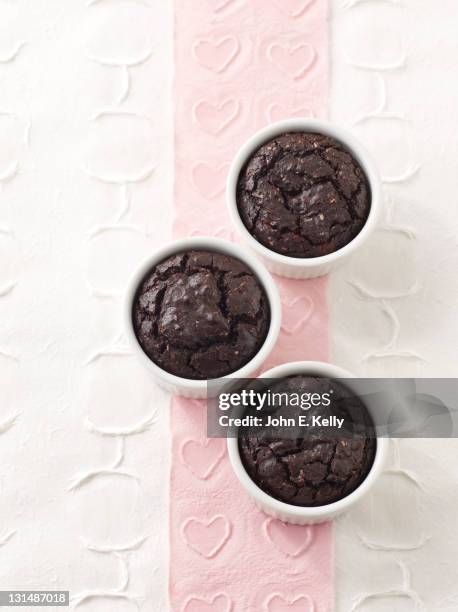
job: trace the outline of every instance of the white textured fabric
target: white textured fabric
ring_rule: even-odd
[[[353,262],[330,278],[330,299],[334,362],[364,376],[457,376],[456,351],[458,336],[456,272],[458,268],[456,184],[456,135],[458,131],[458,85],[454,75],[458,52],[458,14],[455,0],[432,3],[428,0],[332,0],[332,77],[331,118],[353,129],[373,153],[380,168],[385,185],[387,213],[382,229]],[[336,523],[337,610],[375,612],[383,610],[410,611],[416,609],[449,611],[458,609],[455,562],[458,552],[458,538],[455,527],[458,505],[457,440],[401,440],[394,443],[392,464],[369,499]]]
[[[76,609],[91,611],[167,610],[168,529],[169,398],[155,387],[129,354],[122,336],[121,298],[126,279],[138,261],[169,238],[172,213],[172,107],[173,3],[106,0],[1,0],[0,9],[0,378],[2,398],[0,409],[0,584],[2,589],[69,589]]]

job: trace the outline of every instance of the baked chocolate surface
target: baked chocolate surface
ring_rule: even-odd
[[[249,159],[239,175],[237,187],[237,204],[242,221],[256,240],[271,250],[289,256],[300,258],[313,258],[331,253],[351,242],[364,226],[370,211],[370,189],[365,175],[360,165],[346,148],[333,138],[320,134],[304,132],[284,133],[262,145]]]
[[[366,477],[373,463],[376,449],[375,429],[368,411],[363,402],[340,383],[326,378],[316,378],[299,375],[282,379],[278,385],[271,387],[272,391],[303,393],[331,393],[332,402],[330,407],[311,407],[306,413],[309,423],[315,414],[323,417],[336,416],[345,419],[345,434],[341,434],[335,429],[310,427],[310,436],[298,438],[290,435],[289,439],[273,437],[271,430],[254,437],[242,437],[239,441],[239,452],[245,468],[250,477],[260,488],[273,497],[287,503],[298,506],[319,506],[329,504],[345,497],[358,487]],[[279,407],[273,410],[273,415],[288,416],[288,409]],[[299,413],[296,407],[293,412]]]
[[[189,379],[209,379],[224,376],[235,371],[247,363],[261,347],[266,337],[270,320],[268,301],[262,286],[252,271],[236,258],[209,251],[196,250],[173,255],[153,268],[141,283],[134,302],[132,315],[136,335],[141,346],[150,359],[169,373]]]

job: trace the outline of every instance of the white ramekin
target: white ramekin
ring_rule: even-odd
[[[253,256],[238,245],[221,239],[204,237],[196,237],[173,241],[156,251],[150,256],[137,268],[130,281],[127,289],[124,306],[124,321],[125,332],[133,352],[148,369],[159,385],[176,395],[193,398],[208,398],[207,385],[207,380],[193,380],[179,377],[165,371],[152,361],[142,349],[135,334],[132,316],[133,303],[139,286],[146,275],[153,267],[171,255],[185,251],[199,249],[213,251],[233,256],[247,265],[254,273],[264,288],[269,303],[270,313],[270,325],[265,341],[254,357],[240,369],[227,376],[237,378],[248,378],[257,372],[273,348],[277,339],[281,322],[281,302],[277,287],[271,276],[264,266]]]
[[[367,240],[379,223],[383,203],[381,181],[376,167],[369,153],[351,133],[329,122],[310,118],[292,118],[273,123],[257,132],[243,144],[237,153],[230,167],[226,187],[226,200],[232,221],[240,235],[264,262],[270,271],[279,275],[292,278],[309,278],[324,275],[334,269],[350,256]],[[340,142],[348,149],[363,168],[369,184],[371,196],[371,205],[368,219],[359,234],[349,243],[340,249],[327,255],[314,258],[299,258],[283,255],[269,249],[254,238],[243,222],[238,211],[236,196],[237,184],[240,172],[248,159],[262,144],[283,133],[302,131],[325,134],[334,138]]]
[[[362,498],[371,488],[385,467],[388,450],[389,439],[377,437],[376,453],[372,467],[363,482],[349,495],[333,503],[327,505],[314,507],[302,507],[291,505],[273,498],[256,485],[244,468],[239,452],[238,438],[227,438],[228,453],[231,463],[236,475],[243,486],[259,508],[267,514],[284,522],[301,525],[325,522],[334,518],[347,510]],[[273,368],[263,373],[261,378],[280,378],[298,374],[302,374],[337,379],[346,378],[350,379],[355,377],[345,370],[336,366],[322,362],[304,361],[287,363]],[[367,408],[371,413],[371,406],[368,401]],[[351,389],[350,381],[347,386]]]

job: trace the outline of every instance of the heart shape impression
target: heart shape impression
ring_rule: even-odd
[[[190,398],[178,397],[178,396],[174,398],[174,401],[180,404],[180,408],[184,410],[188,411],[191,406],[192,409],[201,411],[206,408],[206,404],[205,400]],[[197,235],[197,233],[194,229],[191,235]]]
[[[181,531],[184,540],[188,546],[198,554],[208,559],[215,557],[227,542],[231,534],[231,525],[228,519],[223,515],[216,515],[206,522],[193,517],[189,518],[183,523]]]
[[[240,45],[238,39],[233,36],[226,36],[214,41],[207,39],[199,39],[193,45],[192,50],[194,57],[199,64],[212,71],[218,73],[223,72],[231,63],[234,60],[240,49]]]
[[[264,532],[268,540],[281,552],[287,556],[293,557],[297,557],[304,553],[310,546],[313,539],[313,529],[309,526],[305,526],[286,524],[276,519],[270,518],[264,522],[263,526]]]
[[[295,79],[300,79],[304,74],[313,64],[316,58],[316,52],[313,46],[307,43],[300,43],[293,45],[285,45],[278,43],[272,43],[267,49],[267,57],[274,65],[289,76]]]
[[[228,240],[236,241],[234,237],[234,233],[226,227],[221,227],[211,233],[212,236],[222,238]],[[203,230],[195,229],[189,232],[189,236],[204,236],[209,233]]]
[[[315,608],[313,601],[308,595],[300,595],[294,598],[286,598],[276,593],[267,598],[264,609],[268,612],[314,612]]]
[[[204,597],[191,596],[186,602],[183,608],[183,612],[229,612],[232,608],[232,602],[228,596],[224,593],[219,593],[210,598]]]
[[[310,108],[306,107],[292,107],[282,104],[273,102],[269,105],[266,110],[266,117],[269,122],[274,122],[291,117],[314,117],[314,112]]]
[[[283,318],[283,322],[281,326],[282,331],[289,335],[294,335],[300,332],[311,315],[313,311],[314,305],[312,299],[308,296],[300,296],[289,301],[285,299],[284,304],[286,307]]]
[[[193,116],[195,121],[204,130],[213,134],[218,134],[228,126],[236,117],[239,111],[239,101],[233,98],[228,98],[216,104],[203,99],[197,102],[193,109]]]
[[[289,16],[295,18],[300,16],[315,0],[274,0],[277,7]]]
[[[216,12],[220,12],[230,4],[234,1],[232,0],[210,0],[210,1],[213,6],[213,10]]]
[[[214,231],[212,235],[218,238],[222,238],[228,240],[237,241],[234,237],[234,233],[229,229],[225,227],[222,227]]]
[[[228,168],[228,164],[223,164],[219,166],[210,165],[204,162],[199,162],[192,167],[191,174],[193,184],[203,197],[210,199],[214,198],[224,191],[226,175]]]
[[[196,476],[202,480],[208,479],[213,473],[225,453],[225,447],[221,439],[211,438],[201,443],[191,439],[185,440],[181,447],[181,456],[183,464]]]

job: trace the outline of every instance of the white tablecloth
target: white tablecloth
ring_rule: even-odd
[[[455,377],[457,373],[458,318],[457,247],[458,207],[455,200],[457,159],[458,85],[453,75],[458,55],[458,14],[456,2],[447,0],[435,4],[427,0],[333,0],[332,5],[332,77],[331,118],[353,129],[375,156],[384,180],[387,212],[384,225],[359,258],[330,278],[330,302],[334,361],[362,376]],[[454,560],[458,553],[458,538],[455,527],[458,505],[458,473],[455,466],[458,449],[457,440],[401,440],[394,442],[392,464],[368,500],[336,523],[337,602],[339,611],[415,610],[453,611],[458,608]]]

